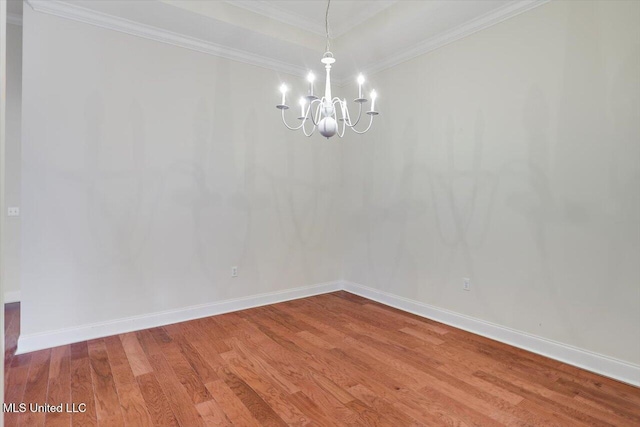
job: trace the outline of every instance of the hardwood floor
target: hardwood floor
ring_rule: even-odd
[[[14,356],[16,340],[19,330],[19,304],[6,305],[5,397],[7,402],[65,403],[86,404],[86,412],[66,413],[5,413],[5,426],[184,426],[383,425],[388,426],[475,425],[640,426],[640,389],[580,369],[369,301],[343,291],[319,296]]]

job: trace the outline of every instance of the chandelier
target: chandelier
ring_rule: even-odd
[[[326,51],[321,60],[325,67],[326,72],[325,93],[321,99],[314,94],[314,87],[315,75],[310,71],[307,77],[309,86],[307,95],[300,98],[300,115],[297,119],[302,121],[298,126],[293,127],[286,123],[285,112],[289,107],[286,103],[287,86],[284,82],[279,88],[282,95],[282,102],[275,107],[281,110],[283,123],[290,130],[302,130],[306,137],[311,137],[317,128],[322,136],[329,138],[337,134],[339,137],[343,137],[347,126],[358,134],[366,133],[371,127],[374,116],[379,114],[375,109],[375,103],[377,96],[376,90],[372,90],[370,94],[371,100],[371,109],[365,113],[370,116],[369,124],[363,131],[355,128],[359,123],[362,116],[363,104],[369,101],[363,97],[362,88],[365,80],[362,74],[357,77],[358,89],[358,97],[354,101],[358,106],[358,116],[353,122],[348,109],[346,98],[341,99],[337,97],[332,98],[330,71],[335,59],[329,49],[330,43],[328,19],[330,0],[328,0],[325,18],[326,38]],[[307,126],[309,120],[312,124]]]

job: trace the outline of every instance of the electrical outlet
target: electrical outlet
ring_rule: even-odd
[[[231,277],[237,277],[238,275],[238,268],[237,266],[233,266],[231,269]]]
[[[7,210],[7,216],[19,216],[19,207],[8,207]]]
[[[472,290],[471,289],[470,279],[468,278],[463,278],[463,290],[468,291]]]

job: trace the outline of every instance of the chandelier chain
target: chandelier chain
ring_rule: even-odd
[[[326,45],[326,51],[329,52],[330,50],[330,40],[329,29],[328,18],[330,2],[332,0],[328,0],[327,5],[325,17],[325,21],[326,37],[327,38]]]

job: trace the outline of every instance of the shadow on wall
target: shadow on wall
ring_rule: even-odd
[[[49,278],[69,283],[69,299],[49,301],[58,311],[77,305],[56,328],[75,322],[98,321],[132,313],[139,314],[252,294],[317,283],[318,276],[327,281],[338,276],[320,262],[328,249],[337,199],[335,174],[328,176],[325,165],[335,154],[324,141],[270,138],[265,141],[261,120],[275,121],[251,109],[222,114],[230,106],[211,99],[233,99],[230,65],[219,66],[209,92],[192,100],[179,98],[174,106],[154,109],[147,104],[158,82],[144,82],[122,102],[112,93],[87,90],[78,127],[60,127],[67,146],[47,148],[28,158],[30,162],[46,157],[39,174],[32,174],[41,188],[57,189],[48,193],[46,206],[52,208],[50,226],[39,221],[37,225],[53,235],[66,236],[67,243],[59,245],[57,260],[36,262]],[[181,104],[193,109],[189,129],[155,122],[176,113]],[[241,265],[241,274],[235,283],[248,286],[228,286],[229,266]],[[54,238],[34,241],[37,246],[53,245]],[[167,84],[166,93],[152,95],[159,98],[179,89]],[[185,140],[178,140],[163,131],[181,133]],[[178,115],[176,123],[184,123],[184,118]]]
[[[363,203],[356,207],[346,223],[354,230],[357,265],[351,267],[357,280],[386,291],[449,308],[464,309],[466,313],[528,330],[549,325],[549,336],[587,348],[598,337],[597,351],[606,351],[607,329],[638,322],[637,289],[629,284],[637,282],[640,251],[640,173],[639,169],[640,99],[640,51],[637,47],[610,77],[605,61],[618,64],[599,48],[608,39],[594,29],[599,29],[598,4],[569,4],[563,31],[564,64],[545,64],[546,76],[524,75],[521,80],[530,82],[528,87],[513,86],[524,93],[504,96],[515,103],[507,115],[498,116],[488,103],[477,108],[473,120],[464,120],[474,126],[472,136],[463,134],[462,119],[469,109],[445,103],[443,108],[432,104],[410,111],[408,106],[396,105],[397,120],[392,120],[361,156]],[[452,298],[452,279],[457,283],[462,274],[492,284],[473,294],[473,308],[464,307],[465,301]],[[434,55],[432,62],[417,62],[429,76],[420,90],[439,96],[456,96],[458,88],[443,88],[440,93],[431,87],[433,77],[448,70],[439,69],[443,57]],[[417,116],[431,121],[430,130],[416,130]],[[602,321],[608,307],[621,307],[619,316]],[[393,83],[397,93],[410,92],[402,83]],[[439,135],[438,122],[444,122],[444,131]],[[409,75],[409,66],[396,72]]]
[[[453,268],[454,263],[460,255],[464,261],[465,268],[469,277],[477,277],[473,260],[472,252],[481,248],[487,235],[497,187],[496,175],[483,169],[482,160],[484,145],[484,116],[481,109],[477,109],[474,127],[475,140],[472,150],[471,170],[461,170],[455,159],[455,127],[453,117],[449,114],[445,133],[447,162],[447,170],[441,173],[430,171],[430,185],[432,201],[434,208],[434,220],[443,249],[443,270],[446,277]],[[435,289],[436,295],[440,295],[444,290],[440,287]]]
[[[375,149],[371,147],[364,155],[366,169],[362,196],[363,204],[362,213],[352,218],[352,222],[360,227],[364,225],[366,258],[368,270],[374,283],[389,284],[403,264],[420,265],[421,261],[407,250],[404,234],[410,222],[422,217],[427,209],[425,202],[415,198],[417,180],[415,175],[422,167],[415,161],[418,142],[418,133],[413,120],[409,118],[399,140],[404,141],[401,162],[404,166],[398,179],[394,182],[383,182],[378,189],[375,184],[380,177],[374,163]],[[388,161],[392,161],[391,153],[384,153],[391,148],[385,145],[381,157]],[[387,260],[392,260],[390,264]]]

